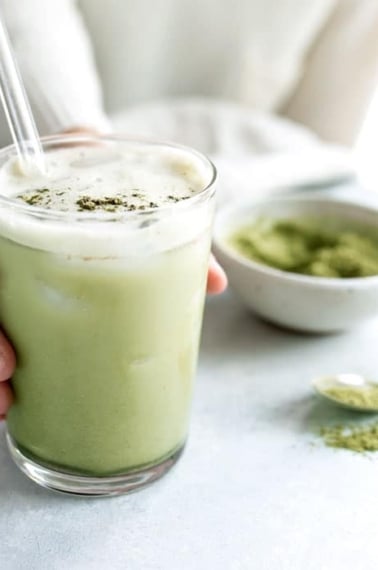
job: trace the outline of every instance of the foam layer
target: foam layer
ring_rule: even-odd
[[[15,158],[9,160],[0,171],[1,196],[9,199],[2,202],[0,210],[0,234],[12,240],[34,248],[70,255],[103,257],[125,255],[138,255],[177,246],[193,239],[208,227],[209,217],[206,204],[192,206],[190,198],[199,194],[211,182],[212,170],[210,164],[188,151],[173,148],[139,144],[121,143],[114,146],[80,146],[51,151],[46,154],[47,175],[25,176],[21,171]]]

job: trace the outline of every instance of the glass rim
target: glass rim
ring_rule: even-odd
[[[49,210],[45,208],[21,203],[13,198],[2,195],[0,190],[0,208],[4,207],[29,216],[47,219],[54,221],[87,221],[102,222],[132,219],[138,219],[155,214],[189,209],[197,204],[209,199],[215,194],[215,187],[218,177],[217,169],[211,160],[204,154],[191,147],[170,141],[144,137],[128,137],[121,134],[100,135],[82,133],[74,134],[63,134],[44,136],[40,138],[43,148],[50,145],[69,144],[91,143],[97,141],[125,143],[155,147],[163,147],[181,151],[196,157],[208,166],[210,174],[209,181],[204,188],[181,201],[156,207],[147,207],[143,210],[128,210],[120,212],[90,212]],[[0,160],[17,156],[15,144],[11,144],[0,149]]]

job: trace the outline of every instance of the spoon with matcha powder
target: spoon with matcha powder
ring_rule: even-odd
[[[319,395],[336,404],[349,409],[361,412],[378,412],[378,383],[373,382],[358,374],[350,373],[342,373],[316,378],[312,383],[314,388]]]

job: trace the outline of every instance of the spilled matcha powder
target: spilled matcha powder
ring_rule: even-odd
[[[264,218],[260,218],[252,224],[241,228],[231,236],[230,242],[241,254],[250,259],[281,270],[296,273],[321,277],[342,278],[351,278],[378,275],[378,239],[361,232],[353,230],[342,230],[327,229],[327,221],[321,218],[308,220],[304,219],[284,219],[275,221]]]
[[[326,445],[330,447],[347,449],[355,452],[364,453],[378,451],[378,422],[355,426],[334,426],[322,428],[321,435]]]

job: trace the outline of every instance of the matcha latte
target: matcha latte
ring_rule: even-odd
[[[161,476],[176,460],[186,440],[202,317],[210,242],[214,188],[214,168],[206,158],[191,150],[171,145],[113,139],[77,139],[68,147],[66,138],[45,140],[47,176],[24,177],[9,149],[3,152],[0,180],[0,320],[17,351],[17,369],[13,380],[15,400],[8,417],[9,445],[14,458],[23,471],[39,483],[54,489],[83,494],[114,494],[138,488]]]

